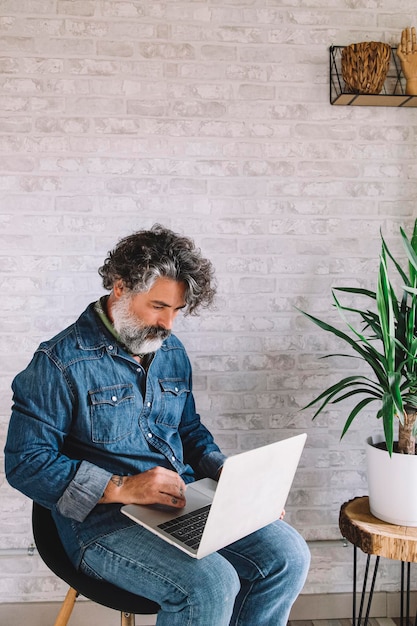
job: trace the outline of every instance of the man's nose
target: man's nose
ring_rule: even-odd
[[[169,309],[165,309],[161,314],[159,317],[158,324],[162,327],[167,330],[171,330],[173,325],[174,320],[176,316],[176,312]]]

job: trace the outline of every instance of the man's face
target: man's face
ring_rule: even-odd
[[[166,338],[170,335],[173,322],[179,311],[185,307],[185,284],[171,279],[163,278],[158,278],[149,291],[137,294],[126,293],[121,286],[115,287],[113,291],[114,296],[109,313],[115,328],[123,342],[132,354],[146,354],[158,350]]]

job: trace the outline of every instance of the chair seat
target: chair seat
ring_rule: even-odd
[[[99,604],[118,611],[140,615],[147,615],[156,614],[160,608],[158,604],[146,598],[134,594],[120,588],[106,581],[96,579],[76,570],[69,559],[63,547],[50,511],[37,503],[33,503],[32,514],[32,524],[35,544],[42,559],[48,567],[53,572],[81,595]]]

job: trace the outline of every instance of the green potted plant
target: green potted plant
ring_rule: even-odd
[[[345,435],[355,418],[377,402],[376,418],[382,421],[383,429],[382,443],[370,437],[367,441],[368,486],[371,512],[378,517],[392,523],[417,526],[417,499],[415,495],[417,476],[416,436],[417,432],[417,218],[414,223],[413,233],[410,240],[401,227],[400,231],[405,252],[405,263],[401,264],[391,253],[381,233],[381,249],[376,291],[353,287],[339,287],[332,290],[334,305],[345,325],[346,332],[301,310],[304,315],[322,329],[332,334],[351,348],[351,354],[330,354],[325,357],[338,356],[357,357],[366,363],[370,373],[348,376],[331,385],[303,408],[316,407],[313,420],[330,405],[349,399],[355,400],[343,428],[341,438]],[[342,305],[338,297],[338,292],[348,293],[364,301],[363,307]],[[397,481],[393,488],[395,494],[388,496],[387,481],[395,476],[397,464],[400,472],[407,471],[407,478]],[[386,469],[373,469],[374,457],[388,464]],[[398,287],[395,289],[389,275],[389,266],[395,269]],[[413,510],[402,512],[398,510],[404,500]],[[410,465],[416,468],[416,479],[410,479]],[[389,498],[387,505],[379,503],[380,496]],[[351,317],[359,320],[359,329],[350,322]],[[398,425],[398,439],[396,439],[396,425]],[[401,493],[403,486],[406,493]]]

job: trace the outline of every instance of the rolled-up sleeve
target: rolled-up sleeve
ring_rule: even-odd
[[[57,511],[62,515],[76,520],[82,522],[95,506],[101,497],[111,477],[111,473],[86,461],[82,461],[74,477],[58,501],[56,507]]]

